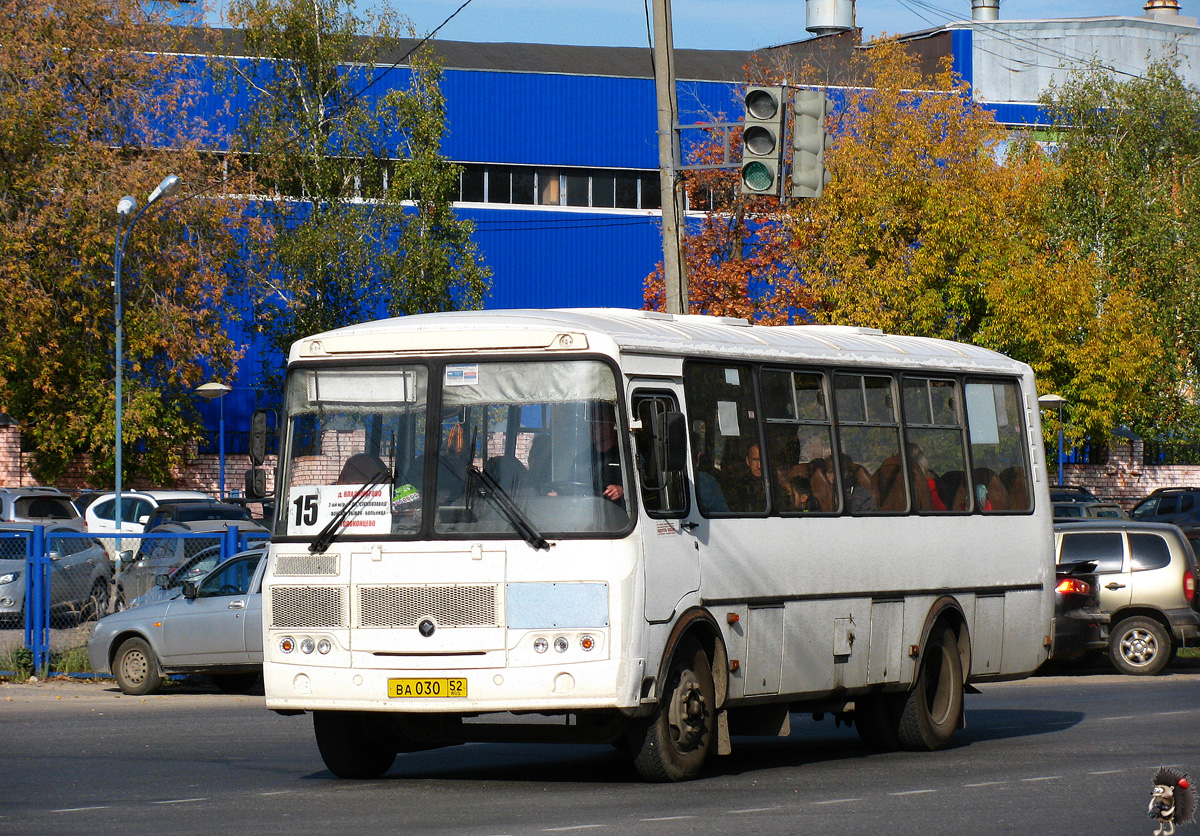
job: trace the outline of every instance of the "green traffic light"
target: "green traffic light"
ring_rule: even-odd
[[[742,170],[742,178],[747,187],[754,191],[769,191],[773,184],[773,175],[766,165],[758,161],[752,161],[744,166]]]

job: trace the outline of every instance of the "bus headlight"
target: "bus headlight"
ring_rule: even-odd
[[[533,643],[534,651],[540,654],[546,652],[549,646],[548,641],[542,637],[538,637]]]
[[[300,649],[302,653],[307,654],[313,653],[315,649],[315,643],[312,638],[305,637],[300,644]]]
[[[291,636],[287,636],[280,639],[279,646],[282,653],[289,654],[295,650],[295,641]]]
[[[554,644],[554,648],[556,652],[563,653],[569,648],[569,642],[564,636],[555,637]]]
[[[327,639],[321,639],[317,644],[317,652],[323,655],[328,654],[331,649],[331,642]]]

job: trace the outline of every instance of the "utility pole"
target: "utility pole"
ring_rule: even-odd
[[[658,138],[660,165],[660,190],[663,230],[663,255],[666,307],[666,313],[681,314],[689,312],[685,262],[682,253],[683,219],[682,182],[678,175],[681,161],[679,135],[676,129],[678,122],[678,109],[674,65],[670,0],[654,0],[653,31],[653,58],[656,86]]]

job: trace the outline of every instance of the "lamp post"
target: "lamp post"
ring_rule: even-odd
[[[223,396],[231,391],[231,387],[219,382],[208,382],[196,388],[193,393],[210,401],[216,399],[219,405],[219,434],[218,444],[219,466],[219,499],[225,499],[225,440],[223,402]]]
[[[123,253],[127,239],[138,219],[159,199],[170,197],[177,192],[181,184],[180,178],[173,174],[167,176],[149,195],[146,205],[139,210],[137,200],[132,196],[125,196],[117,203],[118,229],[116,238],[114,264],[115,370],[115,516],[118,536],[122,526],[122,414],[123,396],[122,392],[123,312],[121,285],[121,269]],[[120,553],[120,541],[119,536],[116,542],[116,551]],[[128,226],[122,227],[124,220],[131,216]]]
[[[1063,409],[1066,399],[1057,394],[1051,393],[1038,397],[1039,406],[1046,409],[1057,408],[1058,424],[1058,469],[1057,483],[1060,488],[1063,484]]]

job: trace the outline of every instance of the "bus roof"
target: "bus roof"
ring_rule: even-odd
[[[447,354],[468,352],[583,351],[617,354],[638,354],[768,360],[807,361],[838,364],[909,365],[1026,373],[1028,366],[990,349],[939,339],[886,334],[878,329],[825,325],[759,326],[740,319],[610,308],[566,309],[488,310],[421,314],[363,323],[307,337],[293,344],[289,362],[389,354]]]

